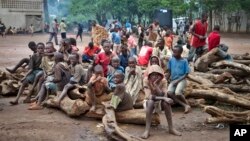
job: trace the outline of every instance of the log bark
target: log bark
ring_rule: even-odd
[[[249,123],[250,121],[250,110],[245,111],[241,112],[227,111],[221,109],[213,106],[206,106],[204,109],[204,111],[211,115],[212,117],[207,118],[206,121],[208,123]]]
[[[211,81],[202,77],[194,75],[195,74],[189,74],[188,77],[190,80],[200,84],[203,85],[211,86],[215,84]]]
[[[225,80],[233,78],[233,77],[230,73],[226,72],[225,72],[220,75],[213,74],[207,73],[196,72],[192,73],[192,75],[197,76],[204,77],[202,78],[208,79],[214,83],[215,83],[215,84],[224,82]]]
[[[2,71],[0,71],[0,83],[4,80],[8,79],[7,78],[6,73]]]
[[[217,84],[211,87],[214,88],[224,88],[225,87],[230,89],[235,92],[250,92],[250,86],[248,85],[243,84],[239,85],[229,84]]]
[[[222,59],[223,59],[216,55],[219,49],[218,48],[214,48],[214,49],[210,51],[203,55],[195,61],[194,65],[195,69],[201,72],[205,72],[208,71],[208,67],[214,62],[216,62]]]
[[[232,58],[235,60],[250,60],[250,58],[249,53],[244,53],[246,54],[231,54]]]
[[[234,62],[226,61],[222,61],[215,63],[211,66],[215,67],[219,67],[224,66],[233,67],[244,71],[248,73],[249,75],[250,71],[250,67],[249,67],[245,65]]]
[[[250,65],[250,60],[234,60],[234,62],[246,65]]]
[[[4,96],[10,96],[17,95],[17,93],[19,89],[20,85],[17,81],[13,80],[3,80],[0,85],[0,94]]]
[[[206,103],[205,99],[198,99],[191,98],[187,99],[188,104],[192,107],[200,107],[200,106],[205,104]]]
[[[250,100],[248,98],[244,98],[244,96],[240,96],[233,94],[229,94],[219,91],[221,90],[215,89],[204,90],[202,89],[193,89],[191,92],[186,94],[186,96],[190,97],[199,98],[209,99],[216,100],[220,102],[229,103],[229,104],[238,106],[243,108],[250,109]]]
[[[68,95],[70,99],[74,100],[79,99],[85,100],[86,96],[87,87],[83,85],[84,86],[77,85],[76,86],[73,90],[69,91]]]
[[[214,69],[209,71],[208,72],[208,73],[219,74],[223,74],[221,73],[227,72],[233,75],[234,76],[238,76],[242,77],[247,75],[247,73],[245,71],[237,69]]]
[[[103,118],[102,121],[103,122],[105,131],[108,135],[110,137],[115,140],[134,141],[142,141],[142,139],[133,135],[131,135],[124,130],[120,128],[117,124],[116,117],[114,110],[112,108],[108,108],[105,106],[106,107],[105,110],[106,113]]]

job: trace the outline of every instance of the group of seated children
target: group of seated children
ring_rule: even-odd
[[[26,98],[24,102],[30,103],[29,110],[39,110],[43,108],[42,104],[47,99],[49,94],[55,94],[58,96],[52,101],[59,106],[61,102],[70,90],[74,89],[78,85],[87,85],[86,100],[90,107],[90,111],[95,111],[97,105],[105,101],[110,100],[110,106],[116,111],[122,111],[132,109],[139,95],[140,91],[144,91],[145,95],[145,101],[144,105],[146,112],[146,128],[142,138],[148,138],[152,115],[154,111],[164,110],[169,126],[169,132],[175,135],[182,135],[173,127],[171,106],[172,102],[177,103],[184,107],[184,112],[188,113],[191,109],[186,100],[183,94],[184,89],[186,85],[186,77],[189,72],[188,61],[182,58],[181,54],[183,50],[181,46],[176,46],[172,48],[173,57],[167,55],[168,50],[164,48],[165,43],[163,39],[159,40],[156,48],[152,48],[153,44],[147,41],[141,49],[137,59],[135,55],[135,51],[129,52],[133,49],[128,49],[127,45],[121,45],[120,51],[115,53],[111,50],[112,43],[107,40],[103,41],[102,47],[95,46],[91,41],[85,49],[81,57],[77,52],[75,42],[68,39],[64,39],[58,53],[51,41],[45,44],[39,42],[36,46],[33,42],[28,45],[34,53],[28,60],[23,62],[27,62],[29,70],[25,77],[21,80],[22,84],[15,100],[9,103],[13,105],[18,104],[19,98],[30,83],[32,86],[30,94]],[[80,59],[84,62],[92,63],[88,70],[84,69]],[[21,63],[13,69],[7,69],[11,72],[14,71],[23,64]],[[35,88],[37,89],[35,98],[31,98]],[[168,79],[170,75],[170,84],[168,84]],[[146,71],[142,74],[145,67]]]

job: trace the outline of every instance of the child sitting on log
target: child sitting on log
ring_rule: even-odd
[[[12,69],[6,68],[7,71],[11,73],[15,73],[18,68],[21,67],[25,68],[29,63],[30,61],[31,55],[30,58],[24,58],[19,61],[17,65],[14,65],[16,66]],[[28,45],[29,49],[33,51],[33,54],[37,53],[37,50],[36,43],[32,41],[28,43]]]
[[[171,82],[168,87],[168,96],[170,97],[177,103],[184,107],[185,110],[184,113],[188,113],[191,109],[191,108],[188,104],[183,93],[186,86],[186,78],[188,74],[190,71],[189,67],[188,62],[187,60],[181,57],[182,52],[183,50],[182,46],[176,45],[173,49],[173,56],[170,60],[168,64],[168,71],[171,76]],[[167,80],[168,78],[170,76],[167,76]]]
[[[37,53],[33,54],[30,59],[29,70],[24,78],[21,80],[22,84],[18,92],[16,99],[14,101],[10,101],[10,104],[15,105],[19,104],[18,103],[18,101],[23,92],[25,88],[26,87],[27,87],[30,82],[31,85],[34,81],[35,77],[37,73],[42,72],[42,68],[41,70],[40,65],[42,61],[42,55],[44,51],[45,45],[42,43],[38,43],[37,46]]]
[[[109,93],[110,91],[108,84],[108,82],[106,78],[105,79],[104,74],[103,67],[100,65],[96,65],[94,68],[94,72],[91,77],[87,85],[88,85],[86,101],[89,105],[91,105],[90,111],[95,111],[96,109],[96,104],[101,104],[101,102],[108,100],[109,100],[110,96],[105,93]]]
[[[86,71],[85,71],[80,63],[80,58],[79,54],[75,53],[73,53],[69,56],[70,64],[71,76],[72,76],[68,84],[65,85],[62,92],[59,96],[57,100],[52,100],[52,102],[59,106],[61,101],[68,93],[68,92],[76,87],[76,84],[82,85],[86,83]]]
[[[85,62],[90,63],[94,61],[94,56],[100,52],[101,50],[98,46],[94,46],[94,43],[92,42],[90,42],[87,47],[86,46],[83,52],[82,58],[82,62]]]
[[[115,111],[119,112],[133,109],[133,101],[131,95],[126,92],[126,88],[124,83],[123,82],[124,78],[124,74],[122,72],[118,71],[114,73],[114,79],[116,86],[116,87],[113,94],[111,99],[110,106],[115,109]]]
[[[70,76],[70,71],[68,66],[66,62],[64,62],[64,57],[62,53],[57,52],[54,54],[55,60],[55,65],[53,69],[53,74],[55,75],[46,78],[45,82],[42,85],[40,90],[39,90],[37,102],[31,103],[30,107],[27,109],[32,110],[40,110],[44,107],[41,106],[42,102],[46,99],[46,95],[50,94],[55,93],[58,91],[62,91],[65,85],[69,82]]]
[[[146,101],[145,105],[146,111],[146,126],[145,131],[142,135],[141,137],[145,139],[149,137],[149,134],[151,123],[153,112],[155,110],[157,110],[158,106],[161,106],[161,110],[162,109],[165,111],[165,115],[167,120],[169,129],[169,133],[180,136],[182,134],[175,129],[174,130],[172,119],[172,114],[171,105],[169,105],[173,103],[173,100],[167,97],[167,82],[164,78],[164,73],[161,67],[157,65],[153,65],[149,67],[149,73],[148,77],[144,79],[144,89]]]
[[[109,86],[111,90],[114,90],[116,86],[116,83],[114,81],[114,76],[115,72],[119,71],[123,73],[124,73],[124,69],[121,65],[120,67],[120,59],[116,56],[112,58],[111,62],[111,66],[108,67],[108,74],[107,78]]]
[[[127,45],[122,45],[121,48],[121,52],[119,56],[120,62],[120,64],[125,70],[128,65],[128,62],[129,58],[131,55],[131,54],[128,49]]]
[[[139,93],[139,92],[142,88],[142,71],[140,67],[138,66],[137,65],[136,58],[132,57],[130,57],[128,61],[128,65],[130,65],[126,68],[125,75],[125,79],[124,81],[126,89],[126,92],[130,94],[132,98],[133,102],[134,105],[138,97]]]

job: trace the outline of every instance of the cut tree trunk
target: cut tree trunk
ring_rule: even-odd
[[[250,121],[250,110],[245,111],[241,112],[237,112],[227,111],[221,109],[213,106],[206,106],[204,109],[204,111],[211,115],[212,117],[207,118],[206,121],[208,123],[249,123]]]
[[[18,85],[18,82],[14,80],[5,80],[1,82],[0,87],[0,94],[4,96],[10,96],[17,95],[20,85],[19,83]]]
[[[84,86],[77,85],[76,86],[73,90],[69,91],[68,95],[70,99],[74,100],[79,99],[80,99],[84,100],[86,96],[86,93],[85,92],[87,91],[87,87],[83,85]]]
[[[115,140],[133,141],[142,141],[142,139],[133,135],[131,135],[124,130],[120,128],[117,124],[115,112],[113,109],[114,108],[108,108],[106,105],[105,107],[105,111],[106,113],[103,118],[102,121],[104,125],[105,132],[106,132],[108,136]]]
[[[215,48],[205,54],[203,55],[195,61],[194,65],[195,69],[201,72],[205,72],[208,71],[208,67],[214,62],[216,62],[222,59],[223,59],[216,55],[219,49],[217,48]]]
[[[203,85],[211,86],[215,84],[211,81],[202,77],[192,74],[189,74],[188,77],[190,80],[200,84]]]
[[[228,103],[232,105],[234,105],[248,109],[250,109],[250,100],[248,98],[244,98],[244,96],[240,96],[233,94],[228,94],[223,92],[218,89],[210,89],[206,90],[200,89],[194,89],[190,92],[185,95],[189,97],[200,98],[216,100],[220,102]]]
[[[211,87],[216,88],[222,88],[226,87],[230,89],[235,92],[250,92],[250,86],[248,85],[243,84],[239,85],[229,84],[217,84]]]
[[[250,60],[250,58],[249,53],[244,53],[246,54],[230,54],[234,60]]]
[[[249,66],[250,64],[250,60],[234,60],[234,62],[242,64],[247,65]]]
[[[243,77],[241,76],[246,76],[247,74],[245,71],[237,69],[215,69],[208,71],[208,73],[219,74],[223,74],[221,73],[227,72],[233,75],[234,76],[238,76]]]
[[[221,62],[217,62],[212,65],[214,67],[219,67],[224,66],[233,67],[244,71],[248,73],[250,73],[250,67],[247,66],[243,64],[235,63],[237,62],[223,61],[219,61]]]
[[[214,83],[215,83],[215,84],[224,82],[225,80],[233,78],[233,77],[230,73],[226,72],[222,73],[224,74],[219,75],[208,73],[207,73],[196,72],[192,73],[192,75],[197,76],[199,76],[203,78],[208,79]]]

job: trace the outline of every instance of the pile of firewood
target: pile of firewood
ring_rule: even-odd
[[[232,55],[233,61],[224,61],[216,55],[217,49],[215,49],[210,52],[204,55],[197,60],[194,65],[194,70],[197,70],[188,75],[188,86],[185,92],[186,97],[190,99],[188,100],[192,106],[199,106],[204,107],[204,111],[212,116],[208,118],[206,120],[207,123],[249,123],[250,119],[250,76],[249,78],[250,72],[250,54],[236,55]],[[205,103],[210,100],[215,101],[217,106]],[[236,111],[231,111],[232,107],[239,107],[240,110]],[[226,104],[228,108],[221,108],[218,104]]]

